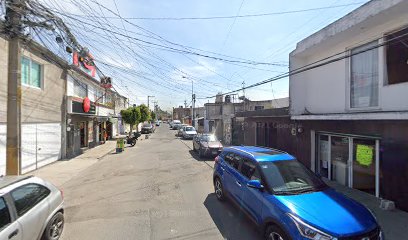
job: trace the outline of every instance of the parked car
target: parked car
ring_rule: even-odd
[[[383,240],[383,233],[373,214],[363,205],[337,192],[325,184],[323,180],[293,157],[287,153],[277,150],[260,147],[244,146],[225,148],[215,160],[213,179],[216,197],[220,200],[227,198],[238,205],[260,228],[266,239],[277,239],[281,240],[294,239],[319,239],[332,240],[351,239],[366,240],[370,239]]]
[[[200,135],[196,135],[193,139],[193,149],[194,151],[198,151],[199,155],[200,158],[206,156],[215,156],[219,154],[222,150],[223,146],[216,136],[212,134],[198,134]]]
[[[141,133],[147,134],[155,132],[154,131],[154,126],[150,123],[144,123],[141,130]]]
[[[63,193],[52,184],[39,178],[31,176],[6,176],[0,178],[0,239],[31,240],[37,240],[41,239],[48,240],[58,240],[62,233],[64,225]]]
[[[160,126],[160,121],[156,121],[155,124],[156,126]]]
[[[181,124],[180,120],[174,120],[169,123],[171,129],[175,130],[174,127],[175,124]]]
[[[189,125],[186,124],[181,124],[176,126],[178,130],[176,135],[178,136],[176,137],[181,137],[183,136],[183,132],[185,127]]]
[[[178,130],[184,126],[180,123],[174,123],[173,126],[172,130],[173,129],[174,130]]]
[[[184,126],[183,128],[182,135],[183,139],[193,139],[196,134],[197,136],[197,133],[194,127],[190,126]]]

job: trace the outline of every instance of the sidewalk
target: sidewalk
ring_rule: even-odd
[[[328,185],[334,188],[338,191],[351,198],[363,204],[367,207],[373,212],[376,217],[378,222],[382,228],[386,240],[399,240],[406,239],[406,229],[408,229],[408,213],[397,209],[389,211],[380,208],[380,200],[374,196],[358,190],[346,187],[335,182],[331,181],[325,181]]]
[[[103,157],[116,149],[116,141],[107,141],[106,143],[98,146],[94,148],[88,150],[84,153],[74,158],[70,159],[57,161],[54,163],[43,167],[34,171],[28,173],[25,175],[34,175],[44,179],[54,184],[59,187],[77,175],[82,171],[99,161]]]

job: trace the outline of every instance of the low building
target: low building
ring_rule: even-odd
[[[118,95],[109,89],[103,88],[99,80],[77,67],[73,67],[69,72],[67,78],[67,91],[66,95],[67,103],[67,158],[76,156],[82,153],[88,148],[92,148],[110,139],[117,134],[118,130],[117,117],[115,110],[115,101],[114,97]]]
[[[64,101],[66,69],[68,65],[61,59],[48,50],[31,40],[28,44],[22,43],[21,76],[21,159],[19,172],[23,174],[58,160],[64,157],[65,141],[63,134],[63,126],[65,122],[65,114]],[[6,169],[6,134],[7,122],[8,50],[9,42],[4,38],[0,37],[0,137],[0,175],[5,175]]]
[[[294,152],[299,160],[324,177],[349,187],[361,190],[378,197],[395,201],[397,207],[408,211],[408,189],[405,184],[408,180],[408,94],[408,69],[407,65],[408,53],[408,0],[387,0],[377,1],[373,0],[298,43],[296,48],[290,55],[290,70],[295,71],[305,66],[318,66],[312,69],[290,76],[290,112],[292,120],[302,125],[302,131],[296,141],[298,147]],[[321,64],[328,60],[330,64]],[[317,62],[325,58],[323,62]]]
[[[233,136],[233,132],[232,129],[234,124],[233,120],[237,112],[243,112],[288,107],[288,98],[270,100],[258,101],[251,101],[247,99],[239,102],[235,102],[231,101],[231,97],[228,95],[225,96],[225,102],[221,94],[216,97],[216,101],[213,103],[205,103],[205,110],[204,131],[207,132],[213,133],[226,144],[229,145],[235,142],[236,136]]]

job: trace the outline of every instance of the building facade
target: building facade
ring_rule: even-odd
[[[233,128],[242,119],[240,118],[235,118],[235,115],[240,112],[257,111],[280,108],[288,107],[288,98],[270,100],[256,101],[251,101],[247,99],[239,102],[235,102],[231,101],[231,97],[228,95],[225,96],[225,102],[222,95],[217,95],[215,103],[205,103],[205,110],[204,131],[207,132],[213,133],[226,144],[228,145],[236,143],[242,141],[240,138],[241,135],[237,134],[237,131],[233,132]]]
[[[120,108],[115,108],[116,99],[118,95],[110,90],[104,88],[100,85],[100,81],[89,75],[85,72],[78,68],[73,68],[69,72],[67,78],[67,91],[66,95],[67,113],[67,125],[66,129],[67,135],[67,157],[69,158],[80,154],[88,149],[104,143],[105,141],[114,138],[120,131],[124,132],[124,128],[118,129],[123,124],[118,122],[118,110],[120,112]],[[126,106],[125,101],[122,101],[124,107]]]
[[[394,201],[399,208],[408,210],[408,189],[403,183],[408,182],[408,94],[408,68],[407,64],[408,54],[408,2],[401,0],[386,0],[382,1],[370,1],[344,17],[298,43],[296,48],[290,55],[290,70],[295,71],[305,66],[312,66],[324,57],[330,63],[290,76],[290,119],[302,126],[302,131],[297,140],[298,148],[295,152],[298,158],[322,176],[346,186],[360,190],[376,196]]]
[[[46,49],[34,42],[27,44],[22,44],[21,73],[21,152],[20,173],[23,174],[58,160],[64,157],[64,140],[63,136],[64,114],[64,101],[66,69],[67,65],[64,61]],[[0,175],[5,175],[6,169],[6,140],[7,106],[8,58],[8,42],[5,38],[0,38],[0,64],[1,62],[0,80]]]

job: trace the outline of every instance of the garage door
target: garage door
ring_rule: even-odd
[[[6,171],[4,170],[6,170],[5,165],[6,167],[6,125],[4,124],[0,124],[0,175],[5,175]]]
[[[60,159],[61,155],[61,123],[50,123],[42,124],[22,124],[22,145],[21,172],[24,173],[31,171],[48,164]]]

